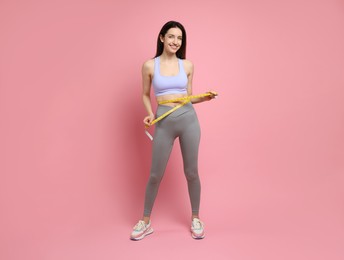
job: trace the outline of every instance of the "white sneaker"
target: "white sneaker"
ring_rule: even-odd
[[[133,228],[133,230],[130,237],[131,240],[140,240],[144,238],[145,236],[150,234],[153,233],[153,230],[151,226],[151,222],[150,221],[147,225],[143,220],[139,220],[139,221]]]
[[[191,233],[193,238],[196,239],[203,239],[205,237],[204,228],[204,223],[197,218],[194,218],[191,224]]]

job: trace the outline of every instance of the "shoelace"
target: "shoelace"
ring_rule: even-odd
[[[145,222],[142,220],[141,220],[134,226],[134,230],[140,230],[146,226]]]
[[[193,222],[193,228],[198,229],[204,228],[202,227],[204,226],[203,222],[198,219],[194,219]]]

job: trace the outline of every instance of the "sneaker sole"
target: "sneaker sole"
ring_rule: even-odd
[[[131,240],[136,241],[142,240],[144,237],[148,235],[153,233],[154,229],[153,231],[153,228],[150,228],[140,236],[138,237],[130,237]]]
[[[200,240],[198,239],[202,239],[205,238],[205,234],[203,234],[200,236],[195,235],[192,231],[191,234],[192,232],[191,236],[192,234],[192,238]]]

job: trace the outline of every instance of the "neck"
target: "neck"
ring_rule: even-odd
[[[176,54],[172,53],[174,54],[163,52],[160,57],[160,59],[167,61],[171,61],[177,59],[177,58]]]

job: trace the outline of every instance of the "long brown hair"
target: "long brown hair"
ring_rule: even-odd
[[[184,26],[180,23],[176,21],[169,21],[162,27],[159,33],[157,40],[157,46],[155,58],[156,57],[160,56],[163,53],[164,45],[162,41],[161,43],[160,36],[164,37],[167,32],[170,28],[179,28],[182,32],[182,42],[181,46],[177,52],[176,51],[176,56],[181,59],[185,59],[186,57],[186,39],[187,41],[186,32]]]

